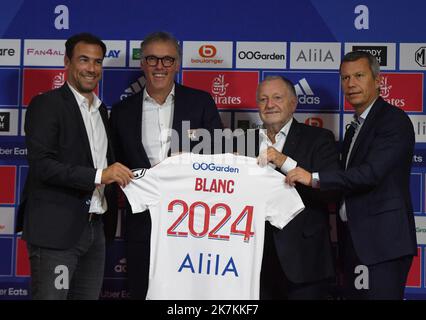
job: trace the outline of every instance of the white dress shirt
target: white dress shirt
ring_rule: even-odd
[[[103,214],[107,209],[107,204],[104,195],[104,190],[105,186],[101,184],[102,170],[107,167],[107,158],[106,158],[108,143],[106,132],[99,109],[102,103],[100,99],[93,93],[93,102],[89,109],[89,100],[81,94],[68,83],[67,83],[76,99],[80,111],[83,119],[89,143],[94,166],[97,169],[94,183],[97,184],[92,196],[89,211],[91,213]]]
[[[143,93],[142,114],[142,143],[152,167],[167,158],[167,157],[171,142],[171,130],[174,107],[174,96],[175,88],[174,86],[163,104],[158,103],[150,96],[145,88]]]
[[[275,143],[272,143],[268,137],[266,129],[260,129],[259,134],[260,138],[259,157],[264,157],[268,147],[270,146],[274,147],[277,151],[281,152],[282,151],[292,123],[294,118],[291,118],[281,129],[275,136]],[[283,174],[286,174],[297,166],[297,162],[288,156],[287,157],[280,169]],[[274,164],[269,162],[268,165],[275,169],[276,167]]]

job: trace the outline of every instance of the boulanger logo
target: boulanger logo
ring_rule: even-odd
[[[183,41],[183,54],[182,65],[183,67],[200,68],[232,68],[232,59],[233,43],[224,41],[209,42],[193,41]]]
[[[204,58],[212,58],[216,56],[217,50],[215,46],[211,45],[202,45],[199,49],[198,51],[200,56]]]
[[[295,85],[295,90],[298,97],[298,102],[301,104],[315,105],[319,105],[321,101],[319,96],[314,96],[314,93],[306,79],[307,78],[303,78],[296,84]]]
[[[208,171],[226,172],[229,173],[239,173],[239,168],[235,167],[232,167],[228,165],[226,166],[221,165],[217,165],[213,163],[209,163],[201,162],[203,163],[194,162],[192,166],[194,170],[199,171],[197,170]]]
[[[286,69],[286,58],[287,44],[284,42],[237,42],[236,59],[236,64],[237,68],[269,69]]]

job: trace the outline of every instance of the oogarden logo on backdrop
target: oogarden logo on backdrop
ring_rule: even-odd
[[[237,68],[269,69],[286,69],[286,51],[287,46],[285,42],[237,42],[236,63]]]

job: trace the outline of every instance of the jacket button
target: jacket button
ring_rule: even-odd
[[[90,205],[91,201],[92,200],[86,200],[85,204],[86,202],[86,205]]]

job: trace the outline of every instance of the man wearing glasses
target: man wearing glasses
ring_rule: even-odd
[[[149,168],[157,164],[170,155],[170,150],[182,151],[182,139],[188,138],[187,134],[197,129],[206,129],[210,131],[217,129],[222,129],[222,124],[214,101],[210,95],[206,92],[183,86],[175,82],[175,76],[179,70],[181,58],[181,51],[177,40],[167,32],[154,32],[146,37],[141,45],[141,67],[146,80],[145,89],[113,106],[111,114],[111,126],[117,159],[130,168]],[[148,210],[142,214],[132,214],[130,207],[127,202],[126,230],[127,247],[128,285],[132,299],[145,299],[148,283],[150,248],[150,238],[151,222]],[[179,134],[179,146],[173,146],[169,135],[163,133],[168,129],[172,129]],[[189,132],[182,133],[183,121],[189,121],[190,125]]]

